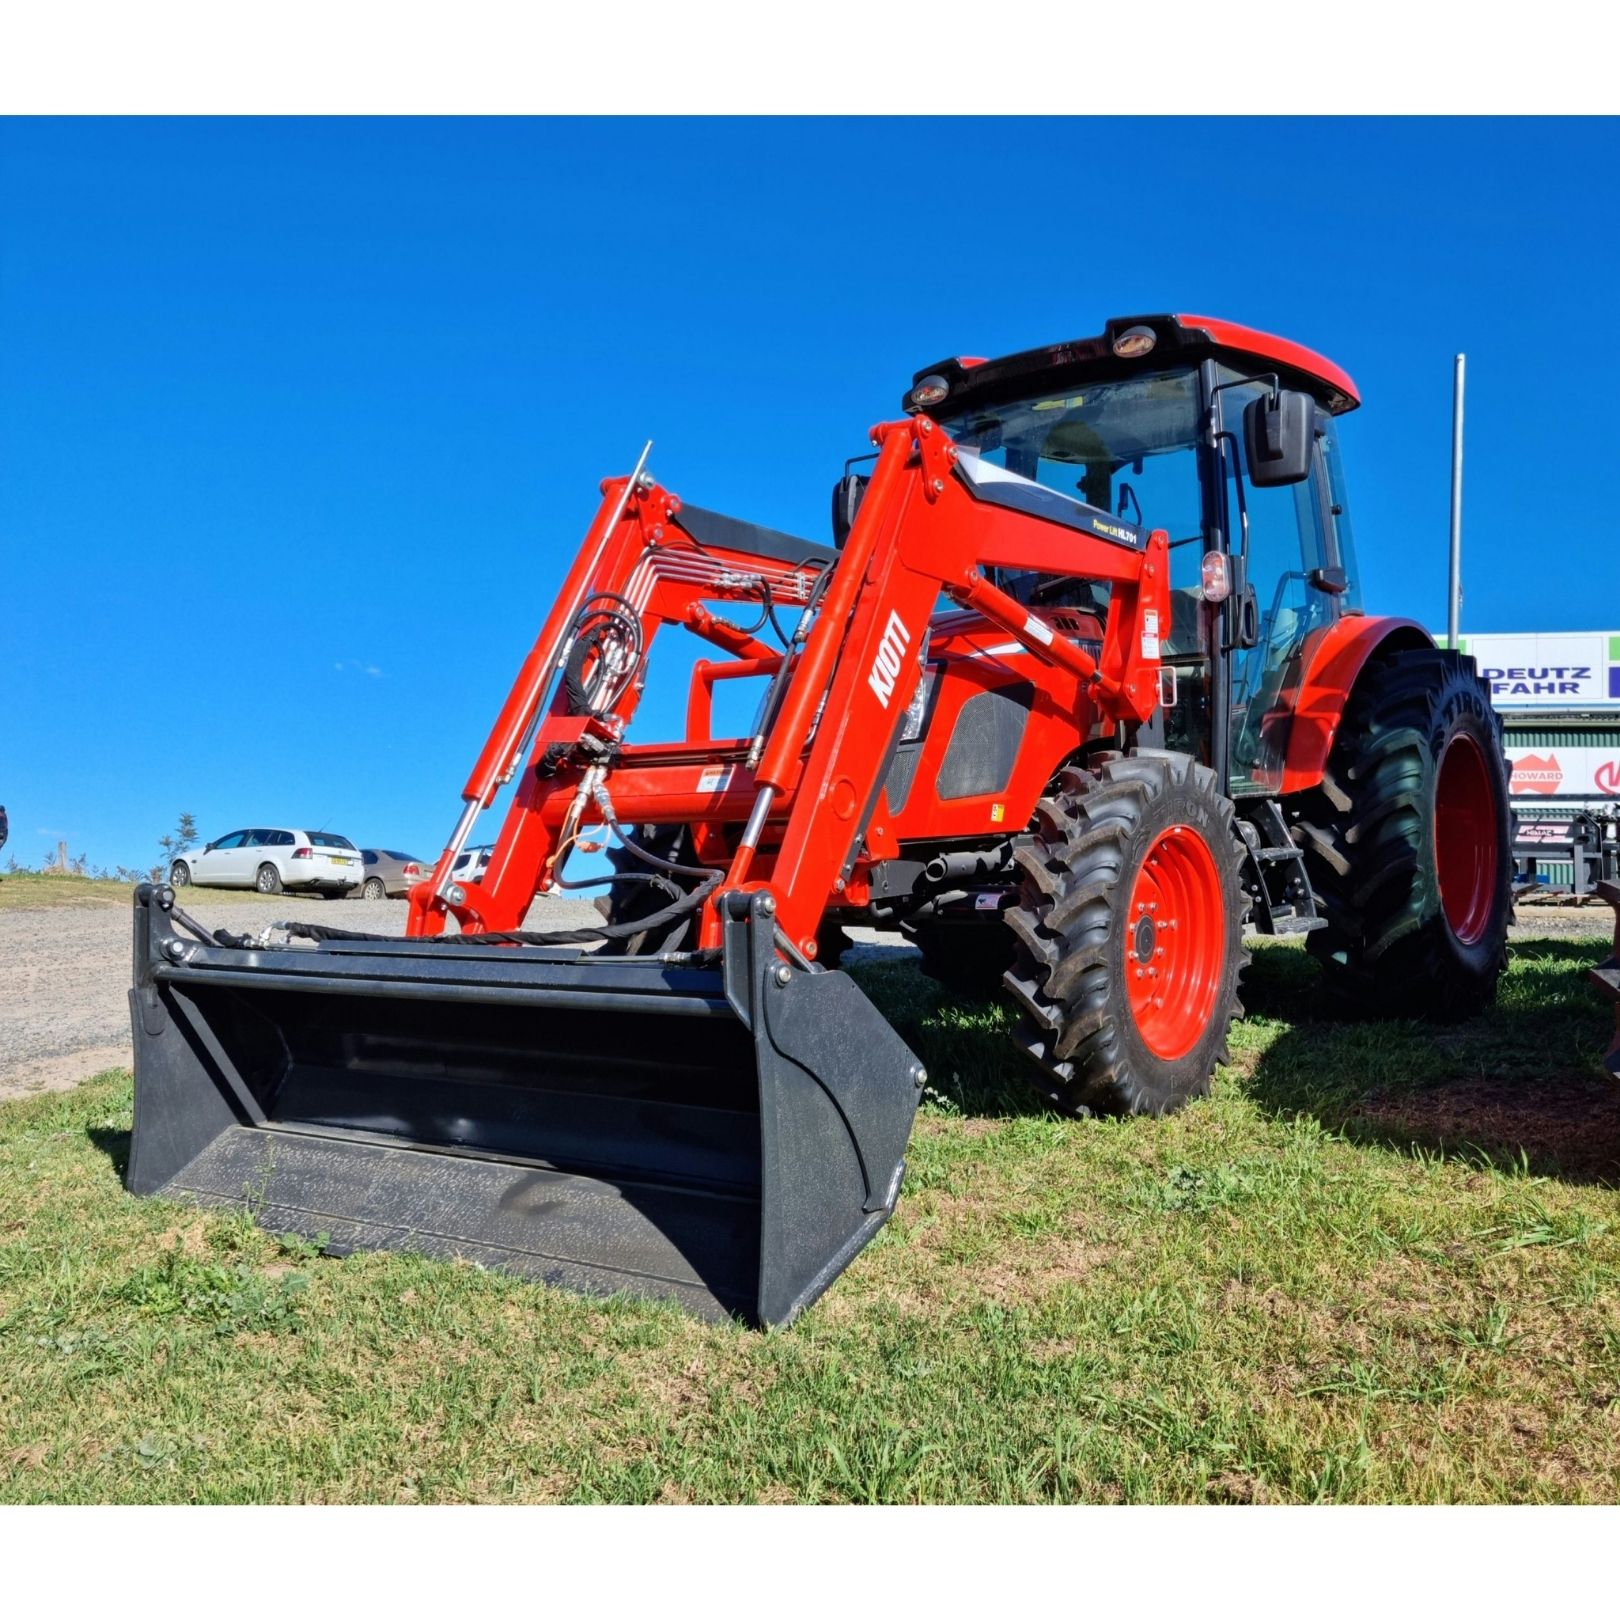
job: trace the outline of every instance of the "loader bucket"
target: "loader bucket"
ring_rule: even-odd
[[[135,1122],[127,1179],[129,1191],[248,1208],[265,1227],[323,1241],[333,1253],[386,1247],[467,1259],[580,1291],[670,1296],[698,1314],[786,1324],[829,1285],[893,1211],[923,1075],[919,1062],[845,974],[793,967],[777,954],[768,896],[730,895],[719,960],[598,959],[574,950],[409,940],[240,948],[201,943],[175,928],[172,891],[147,885],[135,895]]]

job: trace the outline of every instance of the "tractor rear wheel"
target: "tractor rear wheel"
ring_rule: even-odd
[[[1019,904],[1004,915],[1015,940],[1015,961],[1003,984],[1022,1014],[1014,1039],[1038,1064],[1040,1089],[1064,1110],[1077,1113],[1167,1114],[1208,1090],[1213,1069],[1226,1058],[1229,1025],[1238,1012],[1237,983],[1247,957],[1242,940],[1246,910],[1232,803],[1220,794],[1214,773],[1183,754],[1144,751],[1104,761],[1094,773],[1067,768],[1037,810],[1035,837],[1013,857],[1022,877]]]
[[[1309,949],[1322,962],[1331,995],[1363,1014],[1458,1019],[1491,1002],[1506,959],[1506,930],[1510,919],[1512,825],[1500,720],[1472,660],[1456,652],[1423,647],[1397,652],[1365,669],[1345,709],[1320,786],[1290,803],[1313,889],[1328,926],[1307,936]]]

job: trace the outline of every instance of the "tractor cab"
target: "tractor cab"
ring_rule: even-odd
[[[1215,767],[1235,797],[1277,792],[1300,674],[1309,639],[1361,604],[1334,419],[1358,404],[1353,384],[1338,367],[1298,346],[1236,325],[1193,317],[1155,316],[1112,320],[1102,336],[991,360],[950,360],[918,373],[903,402],[909,412],[931,415],[976,461],[1070,497],[1137,530],[1164,530],[1169,536],[1171,613],[1160,651],[1173,673],[1164,742]],[[1106,617],[1108,586],[1064,577],[1002,572],[993,581],[1029,606],[1073,606]]]

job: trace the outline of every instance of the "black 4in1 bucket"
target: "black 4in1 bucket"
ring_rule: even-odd
[[[128,1174],[130,1191],[247,1208],[268,1228],[323,1238],[334,1253],[388,1247],[473,1260],[583,1292],[671,1296],[699,1314],[785,1324],[822,1292],[893,1211],[923,1075],[919,1062],[846,974],[804,967],[779,955],[763,896],[728,896],[723,949],[704,955],[596,958],[573,949],[472,944],[464,940],[327,940],[315,946],[227,943],[178,919],[171,890],[145,884],[135,896],[135,1122]]]

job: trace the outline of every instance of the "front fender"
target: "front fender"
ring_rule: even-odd
[[[1345,615],[1308,645],[1286,752],[1281,788],[1284,795],[1309,789],[1320,783],[1347,701],[1363,668],[1376,652],[1434,646],[1433,639],[1421,625],[1409,619]]]

